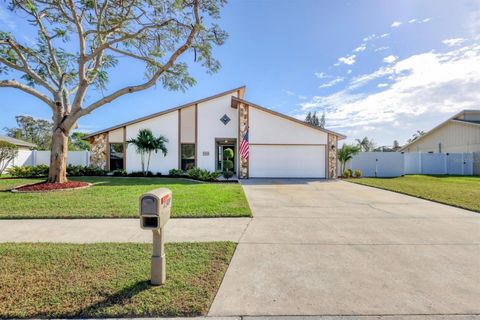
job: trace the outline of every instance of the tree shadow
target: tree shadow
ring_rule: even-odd
[[[108,296],[101,300],[83,309],[78,311],[79,312],[72,317],[79,318],[90,317],[94,316],[99,317],[105,317],[103,310],[116,305],[123,305],[127,301],[135,296],[140,293],[153,287],[148,280],[144,281],[140,281],[128,287],[124,288],[120,291]],[[128,314],[122,315],[122,317],[131,316]]]

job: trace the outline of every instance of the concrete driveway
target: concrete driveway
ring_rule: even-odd
[[[254,217],[243,235],[209,314],[217,316],[238,315],[466,315],[480,314],[480,214],[395,193],[339,181],[287,180],[251,180],[243,183]]]

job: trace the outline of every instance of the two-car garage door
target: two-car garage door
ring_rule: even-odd
[[[251,178],[270,177],[301,178],[325,178],[326,169],[325,165],[326,157],[325,145],[257,145],[251,144],[249,148],[249,174]]]

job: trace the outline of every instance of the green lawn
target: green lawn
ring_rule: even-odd
[[[475,211],[480,212],[480,177],[452,176],[407,175],[402,177],[392,178],[371,178],[351,179],[347,180],[356,183],[402,193],[425,199],[436,201],[442,203]]]
[[[143,244],[27,244],[0,244],[0,318],[88,318],[186,316],[195,316],[206,315],[213,300],[235,249],[236,244],[228,242],[214,242],[212,243],[179,243],[166,245],[167,269],[167,280],[164,286],[153,286],[149,285],[151,245]]]
[[[83,177],[70,179],[91,182],[94,186],[81,190],[44,193],[14,193],[7,191],[17,185],[42,181],[38,179],[0,179],[0,207],[0,219],[11,218],[123,218],[138,216],[138,198],[143,193],[161,187],[172,189],[173,197],[172,217],[227,217],[250,216],[251,212],[245,197],[242,187],[238,184],[223,184],[203,183],[182,179],[158,178],[124,178],[102,177]]]

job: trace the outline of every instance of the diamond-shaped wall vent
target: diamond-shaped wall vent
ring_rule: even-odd
[[[221,122],[225,125],[226,125],[232,120],[226,115],[227,114],[223,115],[220,119]]]

